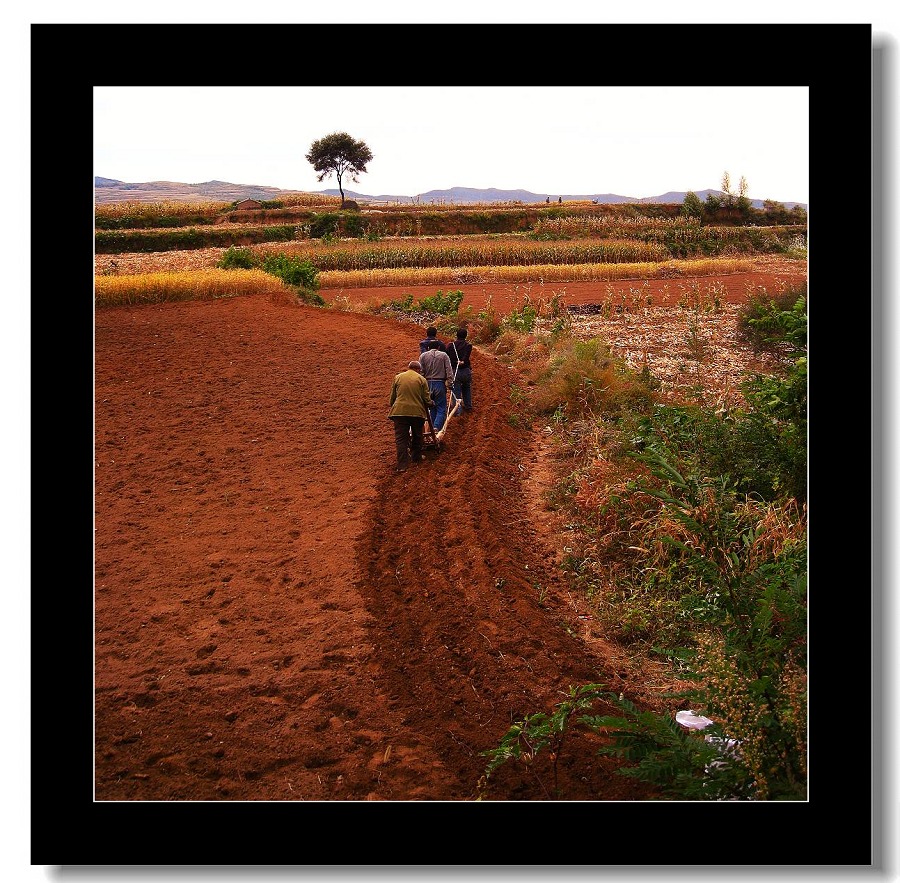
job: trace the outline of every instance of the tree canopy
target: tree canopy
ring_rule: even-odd
[[[352,182],[358,182],[358,175],[367,171],[367,163],[373,159],[373,154],[364,141],[357,140],[345,132],[335,132],[313,142],[305,158],[310,162],[317,173],[317,180],[321,182],[332,173],[336,176],[343,206],[345,199],[342,181],[345,174]]]

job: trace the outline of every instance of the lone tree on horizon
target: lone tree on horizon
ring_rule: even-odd
[[[345,199],[342,183],[343,176],[347,175],[351,181],[358,183],[358,174],[366,172],[366,164],[373,159],[373,154],[365,142],[353,138],[345,132],[335,132],[313,142],[305,158],[312,164],[319,182],[330,175],[335,173],[341,196],[341,206],[344,207]]]

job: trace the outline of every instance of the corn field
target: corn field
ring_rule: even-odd
[[[168,201],[154,202],[127,201],[123,202],[96,204],[94,216],[96,225],[101,228],[107,222],[119,222],[118,226],[127,227],[127,222],[132,222],[136,227],[145,228],[151,226],[160,218],[177,219],[207,219],[211,224],[232,210],[233,203],[224,201],[212,201],[191,203],[187,202]],[[276,201],[285,208],[318,208],[333,210],[340,208],[341,201],[339,197],[320,194],[306,193],[282,196]]]
[[[354,240],[343,240],[333,243],[307,243],[282,246],[278,250],[297,258],[310,261],[321,271],[353,271],[381,269],[490,266],[535,266],[547,264],[583,264],[652,262],[665,260],[671,256],[665,246],[633,240],[580,240],[576,242],[537,242],[519,236],[502,239],[496,237],[458,238],[429,243],[411,242],[402,239],[372,243]],[[257,254],[272,250],[256,248]]]

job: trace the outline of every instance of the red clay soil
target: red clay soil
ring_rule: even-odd
[[[476,798],[487,758],[514,720],[538,711],[551,711],[570,685],[592,682],[624,686],[615,655],[583,638],[534,483],[541,473],[539,437],[507,421],[512,371],[484,352],[474,353],[473,415],[452,419],[440,450],[428,448],[425,461],[403,475],[394,473],[393,431],[387,415],[391,378],[416,356],[423,328],[385,318],[244,296],[213,301],[103,308],[95,316],[95,799],[99,801],[468,800]],[[615,761],[597,756],[598,737],[573,735],[554,768],[545,751],[529,766],[507,763],[492,776],[486,800],[637,801],[656,797],[644,786],[614,773]],[[466,286],[466,304],[490,287],[496,306],[504,286]],[[606,288],[594,285],[595,303]]]

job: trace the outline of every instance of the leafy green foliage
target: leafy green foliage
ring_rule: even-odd
[[[347,214],[342,216],[341,222],[341,226],[345,234],[351,237],[358,238],[365,238],[367,227],[365,218],[358,214]]]
[[[271,254],[264,257],[261,261],[260,265],[264,271],[281,278],[285,282],[290,285],[315,291],[318,287],[318,269],[309,261],[282,254]]]
[[[764,289],[755,293],[742,308],[737,318],[737,331],[740,338],[749,342],[757,351],[774,349],[781,345],[796,353],[805,350],[807,343],[807,284],[792,286],[772,296]]]
[[[400,299],[395,299],[388,302],[387,307],[392,310],[401,311],[412,311],[414,298],[411,293],[408,293]]]
[[[699,684],[688,696],[719,719],[730,736],[741,740],[742,756],[733,762],[746,770],[761,798],[798,797],[805,791],[806,522],[791,502],[765,505],[738,496],[723,480],[684,474],[659,450],[650,449],[636,456],[649,466],[651,478],[634,481],[634,489],[662,503],[654,528],[646,531],[657,552],[646,562],[648,571],[663,572],[682,588],[681,608],[697,632],[692,672]]]
[[[634,420],[631,441],[638,450],[652,449],[677,459],[681,469],[697,475],[722,476],[726,484],[736,493],[751,494],[764,501],[773,501],[786,494],[801,503],[806,499],[807,436],[807,383],[806,360],[800,359],[788,368],[784,377],[760,375],[744,381],[743,388],[749,407],[745,409],[734,409],[723,416],[695,406],[659,406]]]
[[[315,216],[310,222],[309,227],[309,236],[312,238],[323,238],[334,235],[338,231],[340,220],[340,215],[333,212],[326,212]]]
[[[482,784],[483,789],[491,776],[500,766],[513,759],[529,764],[545,749],[549,749],[554,779],[553,785],[554,793],[558,795],[558,760],[563,748],[567,728],[573,715],[580,711],[588,709],[597,697],[601,685],[588,684],[569,688],[568,698],[557,705],[552,714],[540,713],[525,716],[523,720],[515,722],[503,736],[497,748],[480,753],[488,759]]]
[[[530,333],[533,331],[537,317],[537,310],[531,303],[525,303],[519,308],[511,310],[503,320],[502,327],[506,329],[520,333]]]
[[[258,266],[259,262],[252,251],[248,248],[242,247],[230,246],[222,255],[216,266],[222,269],[252,269]]]
[[[501,766],[511,761],[522,763],[534,772],[534,760],[543,751],[549,754],[553,776],[553,796],[562,798],[558,784],[558,763],[563,753],[567,734],[576,729],[586,729],[612,740],[612,744],[600,746],[597,755],[615,757],[628,762],[617,770],[619,775],[644,781],[654,786],[663,798],[697,800],[745,799],[753,796],[755,787],[752,776],[742,764],[739,746],[731,745],[719,726],[713,725],[701,733],[683,728],[673,717],[639,709],[632,701],[605,690],[602,684],[591,683],[569,688],[568,697],[556,705],[552,713],[535,713],[515,722],[502,737],[497,747],[481,753],[489,759],[479,786],[482,794],[486,793],[492,777]],[[599,705],[610,705],[619,710],[621,715],[591,713]]]
[[[423,297],[419,302],[419,308],[443,315],[449,315],[458,313],[459,307],[463,299],[464,295],[461,290],[443,292],[440,288],[435,295]]]
[[[701,220],[703,216],[703,204],[695,192],[689,190],[686,194],[681,207],[681,214],[688,217],[693,217]]]
[[[230,246],[239,243],[257,243],[273,241],[290,241],[296,237],[299,228],[292,225],[271,225],[273,226],[232,228],[223,226],[211,226],[199,229],[193,227],[162,230],[96,231],[95,236],[95,253],[100,254],[110,254],[128,252],[156,252]]]
[[[318,270],[310,261],[283,254],[272,254],[259,258],[248,248],[231,247],[225,251],[217,264],[221,269],[252,269],[258,267],[297,289],[297,297],[305,303],[322,306],[326,301],[317,293],[318,285]]]
[[[700,733],[682,727],[673,717],[639,709],[633,702],[608,692],[603,697],[621,710],[621,716],[583,716],[580,721],[593,730],[611,736],[615,744],[598,749],[600,755],[619,757],[631,763],[618,771],[620,775],[641,780],[656,786],[665,797],[684,800],[745,799],[753,794],[753,781],[747,770],[738,761],[739,753],[724,751],[718,746],[727,745],[727,737],[722,735],[720,727],[714,725]]]

